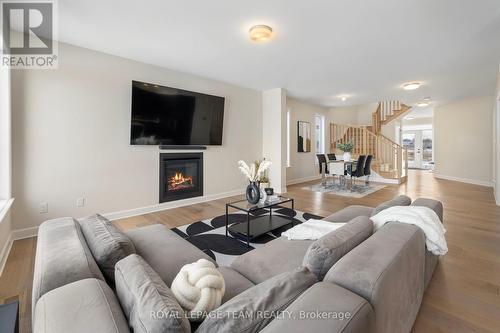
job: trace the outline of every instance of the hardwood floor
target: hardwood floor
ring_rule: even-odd
[[[353,204],[374,206],[399,194],[406,194],[415,199],[419,197],[429,197],[442,201],[445,208],[444,216],[449,253],[440,260],[425,296],[412,332],[426,333],[439,332],[500,332],[500,207],[495,205],[491,188],[436,179],[427,171],[410,171],[408,183],[400,185],[390,185],[379,191],[360,199],[321,194],[301,189],[305,184],[289,185],[287,195],[295,198],[296,209],[324,216]],[[0,278],[0,303],[13,299],[19,299],[21,304],[21,332],[30,332],[31,288],[36,238],[15,241],[3,274]],[[233,197],[114,221],[120,228],[129,229],[159,222],[171,227],[177,226],[223,214],[225,203],[237,197]]]

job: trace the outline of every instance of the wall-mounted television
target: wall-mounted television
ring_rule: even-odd
[[[130,140],[132,145],[222,145],[224,109],[225,97],[220,97],[137,81],[132,81],[131,131],[131,136]]]

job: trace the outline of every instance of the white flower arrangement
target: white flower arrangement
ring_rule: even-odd
[[[238,161],[238,163],[239,169],[244,176],[251,182],[261,181],[260,180],[262,176],[264,176],[265,171],[271,166],[271,162],[264,159],[263,161],[257,162],[252,163],[250,166],[245,162],[242,160]]]

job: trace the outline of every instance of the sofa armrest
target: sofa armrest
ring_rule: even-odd
[[[439,218],[440,218],[441,222],[443,222],[443,205],[440,201],[432,199],[426,198],[418,198],[410,205],[413,206],[420,206],[427,207],[435,211]]]
[[[413,202],[411,206],[422,206],[427,207],[435,211],[442,223],[444,221],[443,210],[443,204],[439,201],[433,199],[425,198],[419,198]],[[425,260],[425,290],[430,282],[434,272],[439,260],[439,256],[433,254],[429,251],[426,251]]]
[[[111,288],[103,281],[91,278],[77,281],[52,290],[44,294],[37,302],[34,313],[33,332],[40,333],[94,332],[111,333],[129,333],[128,323],[122,311],[119,303]]]
[[[335,284],[323,282],[320,282],[315,284],[302,294],[283,311],[282,316],[278,317],[265,327],[262,332],[270,333],[279,332],[299,332],[360,333],[369,332],[373,324],[373,310],[369,303],[361,297]]]
[[[425,240],[422,230],[413,225],[392,222],[387,224],[372,236],[337,262],[327,274],[324,281],[331,282],[343,287],[366,299],[374,308],[376,332],[410,332],[412,326],[417,315],[423,295],[424,287]]]

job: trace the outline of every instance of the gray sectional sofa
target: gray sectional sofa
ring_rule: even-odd
[[[430,199],[418,199],[411,203],[411,198],[400,196],[378,207],[350,206],[324,219],[333,222],[349,222],[342,228],[334,231],[335,235],[316,241],[291,241],[281,237],[239,257],[228,267],[218,267],[225,280],[225,292],[221,309],[241,306],[243,296],[251,298],[260,293],[283,297],[278,288],[265,289],[266,285],[289,276],[308,276],[311,281],[292,297],[285,300],[258,301],[260,307],[279,303],[279,310],[287,312],[288,316],[277,316],[253,326],[227,326],[227,318],[205,320],[198,328],[199,332],[235,330],[246,332],[258,331],[267,332],[362,332],[397,333],[410,332],[420,306],[424,291],[432,276],[438,258],[426,250],[424,233],[417,226],[391,222],[372,234],[367,218],[386,207],[412,205],[426,206],[434,210],[443,222],[443,207],[440,202]],[[33,332],[131,332],[131,323],[124,311],[123,301],[117,297],[113,280],[103,274],[105,269],[97,264],[89,245],[96,242],[87,240],[91,235],[82,231],[82,224],[70,217],[44,222],[39,229],[33,286]],[[133,251],[156,272],[168,288],[182,266],[202,258],[213,260],[204,253],[164,226],[158,224],[124,232],[133,244]],[[144,327],[139,330],[136,325],[135,331],[153,332]],[[168,329],[161,331],[177,331]]]

